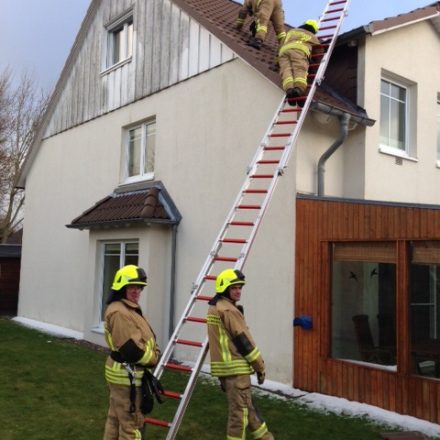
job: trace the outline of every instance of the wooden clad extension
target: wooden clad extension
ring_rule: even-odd
[[[294,386],[303,390],[331,395],[369,404],[393,411],[440,423],[440,380],[414,375],[411,368],[409,324],[408,259],[408,240],[440,240],[440,207],[396,204],[316,198],[299,196],[296,203],[296,247],[295,316],[310,315],[313,319],[313,330],[305,330],[295,326],[294,337]],[[394,241],[397,246],[396,303],[397,370],[330,358],[330,328],[331,268],[330,243],[334,241]]]

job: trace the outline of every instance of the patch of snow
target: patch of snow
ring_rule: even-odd
[[[27,318],[17,316],[17,317],[12,318],[12,320],[25,326],[31,328],[36,329],[48,334],[60,337],[72,338],[80,340],[84,338],[84,333],[79,332],[69,329],[55,325],[42,322],[34,320]]]

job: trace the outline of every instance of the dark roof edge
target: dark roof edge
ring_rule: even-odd
[[[390,201],[372,200],[364,199],[348,198],[328,196],[318,196],[311,194],[297,193],[297,199],[312,200],[332,202],[339,203],[362,204],[367,205],[382,205],[405,208],[430,209],[436,210],[440,210],[440,205],[425,204],[417,203],[394,202]]]
[[[112,229],[127,225],[132,226],[148,225],[153,224],[171,225],[175,225],[179,223],[174,220],[156,219],[153,218],[149,219],[141,219],[123,220],[107,221],[109,222],[102,221],[98,223],[94,222],[87,223],[83,223],[80,225],[67,224],[66,227],[72,229],[77,229],[81,230],[88,229],[101,229],[99,230],[108,229]]]
[[[357,113],[349,112],[327,104],[323,103],[320,101],[313,101],[310,106],[311,110],[321,112],[327,114],[333,115],[338,117],[344,114],[349,114],[351,119],[352,120],[364,126],[373,126],[376,121],[366,116],[361,116]]]

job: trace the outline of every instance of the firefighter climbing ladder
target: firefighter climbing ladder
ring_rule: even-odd
[[[186,332],[194,335],[194,326],[206,326],[206,303],[211,298],[216,275],[226,268],[232,266],[236,269],[242,269],[248,256],[250,249],[279,179],[283,174],[294,148],[317,86],[321,83],[344,18],[347,14],[350,0],[329,0],[320,19],[318,36],[324,49],[322,54],[313,55],[310,66],[316,70],[316,74],[310,74],[307,96],[295,99],[297,106],[291,106],[284,97],[277,110],[247,170],[245,180],[197,278],[193,285],[190,299],[153,374],[160,379],[165,370],[183,373],[187,382],[183,392],[165,390],[164,397],[178,400],[177,409],[172,420],[168,421],[146,417],[145,423],[169,429],[165,440],[173,440],[176,436],[196,383],[200,371],[208,350],[208,338],[201,342],[186,338]],[[176,362],[173,355],[181,347],[196,349],[194,365],[190,366]],[[205,305],[205,313],[201,316],[194,313],[200,304]],[[204,294],[205,284],[208,284],[209,295]]]

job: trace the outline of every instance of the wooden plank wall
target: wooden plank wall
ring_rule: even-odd
[[[56,108],[43,137],[48,137],[159,91],[235,58],[235,53],[169,0],[106,0],[100,2],[90,25],[79,38],[80,45],[74,59],[68,63],[69,69],[64,75]],[[132,60],[113,69],[106,69],[105,63],[107,38],[107,26],[130,10],[133,11],[134,36]]]
[[[440,423],[440,380],[412,375],[409,350],[407,241],[413,239],[440,239],[440,210],[429,208],[317,199],[298,198],[296,204],[296,249],[295,316],[312,315],[315,327],[308,331],[296,327],[294,334],[294,386],[303,390],[331,395],[369,404],[393,411]],[[330,255],[329,242],[344,240],[395,240],[398,250],[396,306],[397,310],[397,371],[390,371],[329,358],[330,348]]]

